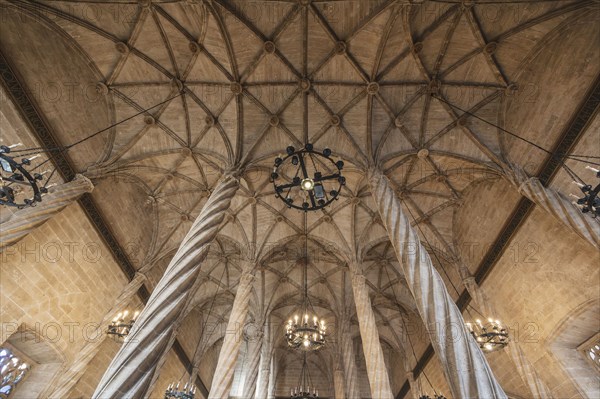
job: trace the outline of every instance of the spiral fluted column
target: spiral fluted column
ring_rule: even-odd
[[[245,399],[254,399],[256,392],[258,375],[259,373],[259,366],[261,357],[262,343],[263,345],[262,336],[262,332],[249,338],[248,345],[248,350],[247,361],[245,367],[247,371],[243,388],[243,393],[242,397]]]
[[[334,398],[337,399],[346,399],[345,393],[345,389],[344,372],[341,368],[336,368],[334,371],[333,375],[334,387]]]
[[[361,395],[358,383],[358,373],[356,365],[354,349],[352,338],[348,332],[343,332],[341,336],[342,352],[342,357],[345,379],[345,390],[348,399],[360,399]]]
[[[224,399],[229,397],[235,369],[240,347],[243,341],[242,337],[243,329],[249,309],[249,302],[251,295],[252,285],[254,278],[252,269],[247,268],[242,274],[237,290],[230,316],[228,322],[226,332],[213,378],[208,399]]]
[[[77,354],[75,358],[67,369],[60,374],[59,379],[54,385],[54,389],[48,397],[52,399],[62,399],[68,397],[72,389],[84,374],[89,364],[99,351],[101,346],[108,335],[101,331],[101,336],[94,340],[88,340],[81,350]],[[140,288],[145,280],[145,275],[142,273],[137,273],[134,277],[124,288],[112,307],[105,315],[99,325],[100,330],[104,328],[129,304]]]
[[[380,214],[381,219],[386,229],[397,256],[408,286],[415,300],[418,311],[428,330],[433,347],[441,362],[453,396],[459,398],[483,398],[490,399],[507,397],[496,380],[483,354],[467,329],[460,311],[448,293],[443,280],[433,266],[431,259],[402,209],[401,202],[397,197],[388,179],[378,169],[370,169],[368,179],[371,192]]]
[[[271,329],[269,324],[267,323],[264,328],[263,341],[261,350],[260,367],[260,371],[258,379],[256,394],[256,399],[267,399],[269,379],[271,370],[272,348]]]
[[[44,196],[41,202],[37,203],[35,207],[28,207],[18,210],[5,221],[0,224],[0,250],[18,241],[78,199],[81,195],[91,192],[94,187],[90,180],[79,174],[71,181],[49,189],[49,193]]]
[[[509,165],[505,167],[505,173],[509,180],[518,190],[523,195],[539,206],[564,225],[597,248],[600,248],[600,221],[582,213],[580,209],[572,204],[571,200],[551,188],[545,187],[538,178],[528,176],[526,172],[520,167],[516,165]]]
[[[275,355],[276,354],[272,353],[271,362],[271,371],[269,379],[268,390],[268,399],[275,399],[275,394],[276,382],[278,375],[279,370],[279,366],[277,362],[275,360]]]
[[[415,380],[414,375],[412,371],[408,371],[406,374],[407,380],[408,380],[412,396],[413,399],[419,399],[420,397],[420,387],[418,383],[419,382]]]
[[[385,399],[393,399],[389,378],[379,337],[375,316],[373,312],[368,288],[366,284],[366,278],[362,275],[353,272],[352,279],[352,284],[354,300],[356,307],[361,337],[372,398]]]
[[[551,391],[538,374],[534,367],[528,360],[518,342],[512,339],[507,348],[507,353],[514,365],[516,370],[529,389],[532,398],[541,398],[548,399],[553,398]],[[489,317],[495,318],[499,317],[499,314],[483,290],[476,281],[465,264],[461,262],[459,265],[459,273],[462,279],[464,285],[475,304],[483,314]]]
[[[184,309],[193,294],[191,289],[196,280],[211,243],[215,237],[239,185],[237,178],[231,175],[225,175],[217,185],[174,256],[138,318],[125,342],[109,366],[92,397],[100,399],[123,397],[135,399],[143,397],[150,384],[158,362],[170,348],[169,346]]]

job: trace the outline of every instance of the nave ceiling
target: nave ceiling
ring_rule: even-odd
[[[455,264],[463,239],[492,240],[519,197],[480,188],[502,184],[502,163],[518,163],[535,175],[547,156],[478,119],[463,115],[462,109],[551,149],[586,91],[596,78],[599,38],[594,33],[594,1],[556,1],[474,6],[468,2],[338,1],[111,1],[1,1],[3,19],[1,51],[18,71],[61,144],[68,144],[119,121],[130,118],[67,153],[76,170],[90,177],[96,185],[93,198],[135,267],[153,264],[148,289],[154,287],[218,179],[226,172],[239,167],[242,183],[202,272],[206,284],[196,296],[199,314],[214,306],[221,319],[226,319],[244,262],[260,263],[253,304],[253,318],[259,319],[269,313],[284,320],[299,305],[305,229],[309,239],[309,287],[312,302],[331,323],[352,309],[344,301],[352,293],[344,272],[349,262],[362,262],[383,329],[382,338],[397,348],[399,313],[414,313],[415,307],[366,184],[365,169],[376,164],[390,177],[444,278],[459,287]],[[305,214],[287,207],[275,197],[268,178],[274,158],[290,144],[299,148],[308,141],[320,149],[328,147],[344,162],[347,183],[337,202],[320,212]],[[561,171],[552,184],[565,192],[570,178]],[[62,98],[50,97],[43,82],[57,82]],[[489,201],[479,215],[470,211],[472,204]],[[577,150],[582,153],[593,137],[585,136]],[[480,231],[481,213],[491,228]],[[583,166],[568,163],[578,173]]]

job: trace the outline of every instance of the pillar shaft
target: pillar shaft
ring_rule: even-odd
[[[528,387],[532,398],[553,398],[552,394],[550,390],[537,373],[535,369],[526,357],[520,345],[517,341],[512,340],[507,347],[507,353],[514,365],[517,372]],[[476,306],[483,312],[485,316],[494,318],[499,317],[499,314],[483,290],[477,283],[466,266],[462,262],[459,266],[459,271],[464,285]]]
[[[273,351],[271,358],[271,372],[269,377],[268,392],[268,399],[275,399],[275,394],[276,382],[279,370],[278,364],[277,363],[275,359],[275,354]]]
[[[270,325],[267,323],[264,328],[263,341],[261,352],[260,367],[260,372],[257,385],[256,399],[267,399],[268,393],[268,388],[271,369],[272,347],[272,343]]]
[[[352,277],[352,283],[354,299],[356,307],[366,365],[370,386],[372,398],[385,399],[393,399],[394,397],[390,385],[389,378],[379,337],[375,316],[373,312],[365,277],[355,273]]]
[[[226,332],[211,386],[209,399],[224,399],[229,397],[235,369],[240,347],[243,341],[242,336],[243,329],[249,309],[249,302],[251,295],[252,284],[254,277],[251,272],[246,270],[243,273],[239,283],[227,327]]]
[[[338,368],[339,369],[334,370],[333,378],[334,382],[334,398],[337,399],[346,399],[345,392],[344,372],[343,370]]]
[[[354,349],[352,338],[348,332],[344,332],[342,335],[342,350],[345,379],[345,390],[348,399],[360,399],[361,395],[358,383],[358,373],[356,365]]]
[[[388,179],[378,170],[370,170],[368,178],[372,195],[397,256],[408,286],[416,302],[417,309],[427,328],[433,347],[441,362],[453,396],[463,398],[506,398],[506,395],[496,380],[483,354],[465,326],[461,313],[449,294],[441,277],[435,269],[429,256],[401,207],[401,202],[397,197]]]
[[[414,375],[412,371],[410,371],[406,373],[407,380],[408,380],[412,396],[413,399],[419,399],[420,397],[420,387],[417,381],[415,380]]]
[[[544,186],[538,178],[528,176],[522,168],[516,165],[510,165],[505,168],[505,172],[509,180],[518,190],[522,194],[555,218],[564,225],[597,248],[600,248],[600,222],[585,214],[583,214],[579,208],[572,204],[571,200],[554,190]]]
[[[50,189],[49,193],[43,197],[42,201],[33,207],[28,207],[18,210],[13,214],[7,220],[0,224],[0,250],[18,241],[78,199],[81,195],[91,192],[94,187],[90,180],[79,174],[71,181]]]
[[[247,361],[245,366],[246,372],[245,380],[243,388],[243,393],[242,397],[245,399],[252,399],[255,397],[261,357],[261,352],[263,343],[262,340],[262,334],[257,334],[257,335],[249,338],[248,345],[248,350]]]
[[[150,384],[158,362],[170,348],[176,328],[187,303],[193,295],[191,288],[196,280],[211,243],[215,237],[239,185],[239,180],[228,174],[219,182],[175,254],[161,279],[152,293],[146,306],[139,316],[130,334],[106,371],[93,396],[95,398],[127,397],[135,399],[143,397]]]
[[[145,276],[141,273],[137,273],[131,281],[124,288],[112,307],[105,315],[100,323],[101,335],[97,340],[88,340],[81,350],[77,354],[76,358],[72,361],[68,369],[60,374],[59,380],[54,385],[54,390],[48,397],[52,399],[60,399],[69,397],[70,392],[86,371],[88,365],[96,355],[107,336],[103,330],[131,301],[145,280]]]

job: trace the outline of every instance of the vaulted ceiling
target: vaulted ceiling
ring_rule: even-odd
[[[600,43],[593,26],[593,1],[539,1],[474,5],[469,1],[247,1],[243,0],[175,1],[53,1],[3,0],[2,52],[19,71],[61,144],[69,144],[107,127],[111,128],[69,151],[68,156],[77,170],[95,180],[93,198],[135,267],[154,263],[149,290],[157,281],[221,175],[232,168],[242,167],[242,184],[203,270],[207,289],[198,294],[199,309],[212,308],[211,298],[218,292],[217,309],[226,317],[244,261],[257,261],[262,267],[262,287],[256,287],[256,319],[270,312],[285,319],[299,300],[305,231],[309,237],[309,285],[314,304],[333,320],[349,310],[344,300],[350,289],[343,272],[349,260],[362,260],[386,335],[392,338],[399,327],[385,329],[403,312],[413,312],[414,306],[367,188],[363,172],[368,165],[378,164],[394,182],[408,212],[448,283],[460,284],[452,262],[465,231],[477,231],[478,216],[469,212],[470,203],[489,200],[488,229],[479,233],[491,240],[517,199],[512,197],[503,203],[472,191],[479,183],[498,181],[503,162],[517,162],[534,175],[547,156],[465,111],[516,133],[546,148],[552,148],[573,111],[599,71],[594,62]],[[347,183],[338,200],[325,210],[307,214],[288,208],[275,196],[268,178],[275,158],[289,145],[300,147],[309,141],[318,149],[329,148],[344,162]],[[560,176],[554,184],[564,188],[569,176]]]

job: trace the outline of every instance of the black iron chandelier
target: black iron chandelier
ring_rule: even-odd
[[[140,312],[136,311],[131,318],[128,319],[129,311],[125,310],[126,311],[120,313],[113,319],[108,327],[107,334],[115,336],[119,338],[123,338],[127,336],[130,332],[132,327]]]
[[[68,145],[56,147],[36,147],[14,150],[14,148],[22,146],[22,142],[11,145],[0,145],[0,205],[14,207],[21,209],[26,207],[33,206],[42,201],[42,198],[54,184],[49,184],[56,171],[56,167],[52,167],[52,171],[41,171],[42,166],[50,162],[56,154],[66,153],[70,149],[91,139],[142,114],[150,116],[150,111],[184,94],[184,91],[157,104],[138,112]],[[47,159],[42,160],[43,154]]]
[[[32,154],[24,154],[20,161],[10,155],[12,149],[23,144],[19,143],[8,146],[4,145],[0,146],[0,205],[15,207],[21,209],[29,206],[33,206],[42,201],[42,196],[48,192],[48,180],[45,175],[50,171],[39,172],[39,168],[48,161],[45,161],[37,165],[33,165],[33,161],[41,157],[37,154],[30,156],[27,156]],[[46,180],[45,184],[42,183]]]
[[[446,399],[445,396],[436,394],[433,397],[433,398],[428,395],[423,395],[419,396],[419,399]]]
[[[573,183],[580,187],[584,197],[579,197],[578,195],[570,194],[578,200],[572,202],[581,209],[582,213],[589,213],[594,218],[600,217],[600,198],[597,197],[600,192],[600,182],[594,187],[590,184],[573,181]],[[600,178],[600,170],[587,165],[586,169],[590,170],[595,173],[596,178]]]
[[[173,383],[168,386],[165,392],[164,399],[195,399],[196,387],[190,384],[186,383],[182,390],[179,389],[180,384],[178,382],[176,385]]]
[[[303,357],[303,363],[299,381],[297,386],[291,389],[290,396],[291,399],[301,399],[318,398],[319,396],[318,391],[312,383],[307,362],[305,353]]]
[[[507,330],[502,325],[499,320],[496,320],[489,318],[485,324],[478,318],[475,323],[466,323],[469,330],[483,352],[492,352],[500,350],[507,346],[509,343],[509,335]]]
[[[276,196],[282,200],[288,207],[306,211],[313,211],[321,209],[328,205],[339,196],[341,188],[345,183],[345,178],[341,172],[344,166],[343,160],[334,161],[331,150],[327,147],[321,152],[315,151],[312,144],[308,143],[301,149],[297,150],[292,146],[287,147],[286,151],[287,155],[275,158],[273,171],[271,175],[271,181],[273,182]]]

